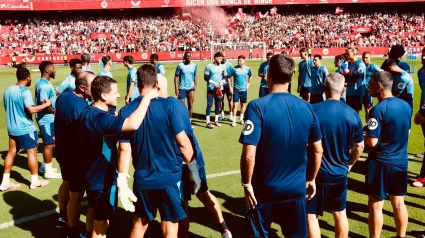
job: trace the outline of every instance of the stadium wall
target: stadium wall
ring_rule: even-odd
[[[283,5],[306,4],[333,4],[356,3],[378,3],[401,2],[424,2],[424,0],[133,0],[111,1],[68,1],[62,1],[58,2],[54,1],[16,2],[3,2],[0,0],[0,11],[38,11],[61,10],[78,10],[101,9],[118,9],[141,8],[159,8],[168,7],[177,8],[192,7],[225,6],[244,6],[267,5]]]
[[[60,64],[64,63],[64,55],[51,55],[37,54],[39,55],[23,56],[17,56],[17,62],[20,63],[25,58],[27,64],[38,64],[44,61],[51,61],[56,64]],[[149,60],[152,53],[148,52],[144,53],[141,52],[137,53],[110,53],[106,55],[111,56],[114,62],[122,62],[124,56],[129,55],[133,56],[134,60],[140,62],[145,62]],[[345,48],[318,48],[312,50],[312,54],[319,54],[325,57],[333,57],[340,54],[345,53]],[[182,61],[184,52],[157,52],[160,61]],[[388,48],[384,47],[367,47],[363,48],[359,48],[359,55],[368,50],[372,55],[381,56],[388,53]],[[210,60],[211,56],[211,51],[189,51],[192,55],[192,60]],[[226,50],[227,59],[236,59],[240,55],[244,55],[248,60],[249,56],[249,50]],[[266,51],[275,54],[286,52],[293,57],[299,57],[299,49],[290,50],[280,49],[272,50],[270,49]],[[8,57],[0,57],[0,65],[12,65],[12,57],[6,56]],[[254,49],[251,58],[256,59],[261,59],[264,50]],[[91,62],[96,63],[100,60],[103,54],[91,54]],[[412,50],[416,52],[421,52],[422,47],[407,47],[406,51]],[[80,58],[80,54],[76,55],[68,55],[68,60],[75,58]]]

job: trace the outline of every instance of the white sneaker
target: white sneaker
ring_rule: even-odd
[[[45,186],[49,184],[49,181],[44,180],[40,180],[37,184],[32,184],[30,185],[30,189],[34,189],[39,188]]]
[[[234,120],[231,125],[233,126],[231,127],[235,127],[236,126],[236,122]]]
[[[219,121],[216,121],[214,124],[216,125],[214,126],[221,127],[221,123],[220,125]]]
[[[244,120],[241,120],[239,121],[241,125],[244,125]]]
[[[229,121],[233,121],[234,120],[232,116],[231,118],[230,116]]]
[[[52,173],[45,173],[44,176],[45,179],[61,179],[62,177],[63,176],[59,173],[55,172],[50,172]]]
[[[45,166],[41,165],[43,166],[40,166],[39,171],[41,173],[45,173],[46,171],[45,170]],[[55,168],[53,168],[53,172],[56,172],[58,170]]]
[[[424,158],[424,154],[419,154],[415,155],[415,157],[420,158]]]
[[[214,127],[214,125],[210,122],[206,124],[206,127],[209,129],[213,129]]]
[[[4,192],[5,191],[18,188],[22,185],[20,184],[16,184],[11,183],[7,184],[1,184],[0,187],[0,191]]]
[[[231,232],[229,231],[224,232],[226,233],[222,233],[222,238],[233,238]]]

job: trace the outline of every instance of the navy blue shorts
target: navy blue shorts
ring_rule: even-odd
[[[57,160],[59,164],[63,180],[69,183],[69,191],[72,192],[83,192],[85,191],[84,182],[84,176],[82,176],[82,174],[80,170],[80,164],[77,158],[65,157],[61,157],[57,156]]]
[[[387,199],[389,197],[387,195],[399,196],[403,196],[407,194],[408,175],[406,171],[401,171],[389,166],[375,160],[368,159],[367,162],[366,185],[366,193],[373,196],[378,199],[381,200]]]
[[[285,237],[296,238],[308,238],[308,233],[306,215],[306,201],[305,196],[299,199],[294,201],[270,203],[264,203],[258,202],[257,206],[253,209],[246,208],[246,219],[249,235],[256,237],[261,237],[265,238],[269,236],[270,227],[272,222],[276,222],[281,226],[282,232]]]
[[[179,89],[179,92],[178,99],[182,100],[187,98],[187,94],[195,91],[193,90],[195,89]]]
[[[269,93],[269,88],[264,87],[260,87],[259,90],[259,96],[260,98],[268,95]]]
[[[302,99],[307,100],[308,96],[309,93],[310,95],[310,88],[305,87],[301,86],[300,89],[300,95]]]
[[[108,220],[115,216],[117,210],[118,194],[117,187],[118,186],[114,185],[110,188],[106,188],[103,190],[87,190],[87,195],[89,207],[94,209],[94,219],[98,221],[103,221]]]
[[[360,111],[362,108],[363,96],[357,96],[347,95],[346,97],[346,101],[347,105],[351,107],[353,109],[357,111]]]
[[[225,95],[228,99],[232,100],[231,99],[233,95],[231,91],[230,92],[230,87],[228,87],[224,86],[222,91],[223,95],[224,97]]]
[[[44,125],[39,125],[40,131],[42,138],[43,142],[45,145],[54,144],[55,142],[55,135],[54,128],[54,124],[52,121],[52,123]]]
[[[38,148],[38,136],[37,131],[35,131],[24,135],[18,136],[9,135],[10,138],[14,140],[16,144],[16,149],[18,153],[21,149],[24,150],[36,148]]]
[[[242,91],[234,90],[233,101],[233,102],[238,103],[240,100],[242,104],[247,102],[247,91]]]
[[[311,200],[307,201],[307,214],[313,214],[322,216],[325,209],[326,203],[329,205],[330,210],[337,212],[342,211],[346,209],[347,191],[347,177],[342,181],[338,181],[337,183],[329,184],[321,183],[316,181],[316,194]]]
[[[182,179],[181,188],[183,197],[183,201],[190,201],[191,197],[194,192],[194,182],[190,180],[190,175],[188,166],[185,164],[182,169]],[[200,194],[209,190],[207,182],[205,167],[202,167],[198,169],[199,173],[199,174],[201,182],[201,186],[198,192],[198,194]]]
[[[144,190],[140,189],[139,185],[135,184],[133,190],[137,198],[137,202],[135,202],[135,215],[142,218],[152,221],[156,216],[157,210],[159,210],[160,216],[162,221],[166,221],[177,222],[182,220],[186,218],[187,216],[182,204],[183,201],[181,196],[180,187],[180,181],[179,183],[172,185],[162,189],[156,190]]]
[[[363,95],[363,104],[365,109],[369,109],[373,107],[373,99],[370,95],[368,89],[366,93],[364,97]]]
[[[310,101],[311,104],[319,103],[325,101],[324,96],[323,94],[311,94]]]

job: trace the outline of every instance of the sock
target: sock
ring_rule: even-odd
[[[4,172],[3,177],[2,184],[5,185],[10,184],[10,174],[5,174]]]
[[[242,112],[240,115],[240,120],[243,120],[244,118],[244,114]]]
[[[224,118],[225,116],[224,111],[222,111],[221,114]]]
[[[209,124],[210,122],[210,116],[206,116],[206,123]]]
[[[220,232],[223,233],[227,231],[229,231],[229,230],[224,220],[220,225]]]
[[[233,115],[233,112],[230,112],[230,116],[232,119]]]
[[[31,184],[39,184],[38,174],[34,174],[36,175],[31,175]]]
[[[41,166],[43,167],[46,167],[45,161],[44,163],[43,161]]]
[[[219,116],[220,115],[215,115],[215,122],[218,122]]]
[[[60,210],[60,218],[61,218],[65,221],[67,222],[68,221],[67,214],[67,209],[63,210]]]
[[[53,171],[52,162],[50,163],[45,163],[45,167],[46,175],[48,173],[52,173]]]

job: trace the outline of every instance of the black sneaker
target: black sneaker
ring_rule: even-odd
[[[57,228],[61,229],[66,227],[68,222],[64,220],[60,217],[59,217],[57,221],[56,226]]]

